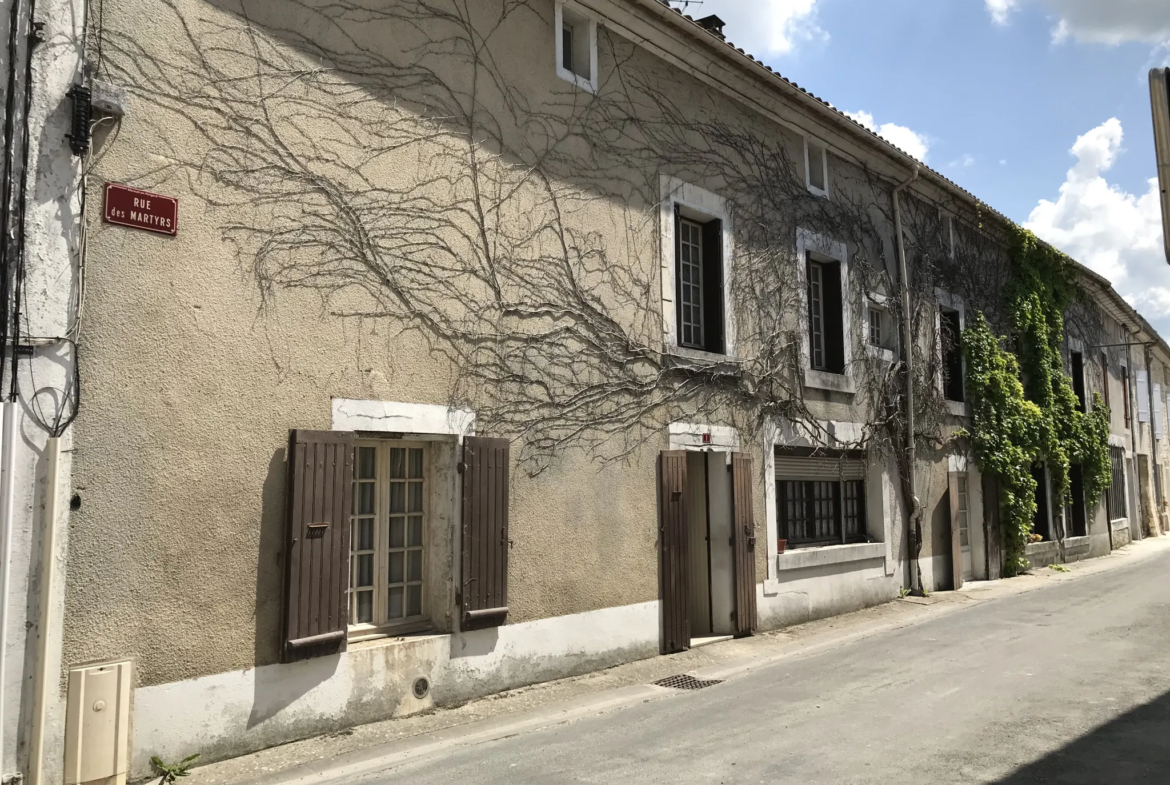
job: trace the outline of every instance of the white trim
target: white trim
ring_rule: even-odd
[[[809,568],[849,562],[886,559],[886,544],[882,542],[848,544],[787,550],[782,554],[776,554],[777,571],[784,571]]]
[[[898,330],[890,324],[890,315],[887,296],[877,292],[869,292],[863,301],[863,315],[862,322],[864,333],[864,341],[867,355],[882,362],[891,363],[895,362],[895,349],[871,344],[869,338],[869,316],[872,311],[879,311],[883,314],[882,327],[883,343],[891,343],[896,348],[898,344]]]
[[[804,162],[806,178],[806,187],[809,192],[819,197],[828,198],[830,191],[828,156],[829,146],[817,139],[805,135],[804,140]],[[812,184],[809,149],[810,143],[818,147],[822,153],[822,164],[824,189],[818,188]]]
[[[660,177],[660,223],[662,298],[662,317],[665,351],[670,354],[708,362],[730,362],[737,360],[736,341],[736,316],[731,297],[731,271],[735,253],[733,220],[725,198],[663,173]],[[698,215],[722,221],[722,236],[724,339],[725,354],[711,353],[679,346],[675,300],[676,290],[675,230],[674,209],[675,204]]]
[[[850,265],[847,245],[843,242],[833,240],[803,228],[797,228],[797,285],[802,306],[800,314],[804,386],[851,394],[857,391],[856,383],[849,372],[853,361],[852,304],[849,295]],[[845,373],[838,374],[812,369],[808,332],[807,255],[810,251],[837,261],[840,265],[843,348]]]
[[[741,442],[738,431],[735,427],[679,422],[668,424],[669,450],[718,451],[739,451]],[[709,442],[702,441],[704,436],[710,436]]]
[[[588,27],[587,34],[589,38],[590,60],[590,77],[587,79],[563,67],[563,50],[562,31],[564,23],[563,13],[566,2],[557,2],[555,8],[554,38],[555,42],[555,64],[557,76],[591,93],[596,93],[598,84],[597,23],[595,18],[578,4],[572,2],[568,3],[572,15],[584,19]]]
[[[398,433],[424,435],[450,435],[461,437],[475,434],[475,415],[473,411],[437,405],[368,400],[333,398],[332,403],[332,430]]]
[[[392,639],[356,645],[341,654],[294,663],[266,665],[137,689],[134,699],[133,739],[130,780],[144,779],[150,772],[150,755],[176,761],[196,749],[205,764],[298,739],[451,704],[539,682],[584,673],[659,654],[659,602],[653,601],[471,632]],[[414,699],[410,688],[418,676],[430,679],[432,692],[423,700]]]

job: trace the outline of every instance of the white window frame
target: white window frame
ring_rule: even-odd
[[[801,348],[804,365],[804,386],[851,394],[856,393],[856,383],[850,372],[853,360],[852,308],[849,294],[850,276],[848,247],[844,242],[835,241],[800,227],[797,231],[797,284],[799,292],[801,331]],[[845,372],[841,374],[812,369],[811,362],[809,326],[807,322],[809,312],[807,277],[807,261],[810,252],[840,263],[843,349]]]
[[[960,331],[966,329],[965,307],[961,297],[936,288],[935,297],[937,306],[934,318],[934,326],[936,342],[936,386],[945,403],[950,414],[959,417],[966,417],[970,415],[970,405],[968,401],[959,402],[950,400],[945,398],[945,381],[943,367],[944,362],[941,329],[941,309],[945,308],[958,313]],[[964,392],[967,371],[965,358],[960,355],[960,362]]]
[[[814,138],[806,136],[803,141],[804,166],[806,177],[806,186],[809,192],[817,196],[825,198],[829,198],[830,188],[828,158],[828,145]],[[813,185],[811,176],[810,153],[810,145],[815,146],[821,150],[822,174],[823,189]]]
[[[661,246],[662,316],[665,351],[669,354],[705,362],[733,363],[737,358],[736,343],[736,320],[731,298],[731,271],[734,260],[733,222],[726,199],[714,193],[667,175],[662,175],[660,179],[661,200],[660,204]],[[679,206],[681,217],[697,221],[719,219],[722,223],[723,303],[724,353],[720,354],[681,346],[679,340],[679,329],[676,304],[677,262],[675,255],[675,205]]]
[[[598,86],[597,43],[597,21],[592,15],[575,3],[557,2],[555,8],[554,36],[555,40],[555,66],[558,77],[573,84],[582,89],[595,94]],[[589,69],[590,74],[587,78],[563,67],[563,31],[566,21],[566,14],[571,25],[583,24],[587,26],[585,34],[588,42],[590,64]]]
[[[866,350],[869,356],[878,360],[889,363],[893,363],[900,336],[898,326],[892,323],[890,311],[888,305],[889,299],[886,295],[876,292],[869,292],[863,303],[864,307],[863,322],[865,329],[865,340]],[[882,345],[873,345],[869,340],[869,327],[870,313],[876,311],[881,312],[883,337]]]

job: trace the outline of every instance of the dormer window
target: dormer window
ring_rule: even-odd
[[[815,195],[823,197],[828,197],[828,185],[829,179],[827,150],[823,145],[811,139],[805,139],[805,153],[806,185],[809,191]]]
[[[556,6],[556,63],[558,76],[590,92],[595,92],[597,87],[597,45],[596,22],[571,4],[558,2]]]

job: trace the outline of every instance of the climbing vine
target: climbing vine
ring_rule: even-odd
[[[1085,500],[1091,509],[1110,482],[1108,447],[1108,411],[1097,394],[1088,413],[1082,412],[1070,378],[1065,373],[1060,347],[1064,334],[1064,314],[1079,296],[1075,270],[1065,255],[1040,243],[1031,232],[1013,227],[1011,239],[1012,281],[1006,292],[1008,322],[1014,337],[996,336],[980,312],[964,335],[964,350],[968,364],[967,386],[974,413],[969,434],[980,469],[999,478],[1006,574],[1014,575],[1028,567],[1023,550],[1032,531],[1037,486],[1030,469],[1037,460],[1048,465],[1053,501],[1062,508],[1070,493],[1070,466],[1081,465]]]

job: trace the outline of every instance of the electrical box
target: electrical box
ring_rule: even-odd
[[[131,689],[133,674],[132,662],[126,661],[90,665],[70,669],[68,679],[65,743],[65,785],[125,785],[128,768],[128,745]]]

